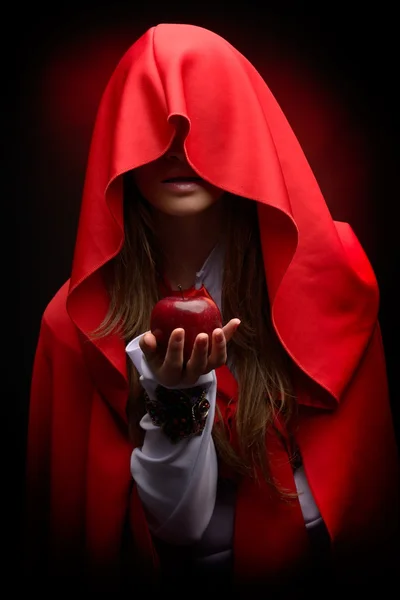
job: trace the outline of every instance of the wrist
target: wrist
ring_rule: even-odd
[[[210,409],[210,403],[207,397],[207,389],[199,385],[183,389],[174,389],[165,387],[161,385],[157,385],[151,397],[145,391],[145,408],[153,424],[161,428],[167,437],[174,443],[184,439],[202,434]]]

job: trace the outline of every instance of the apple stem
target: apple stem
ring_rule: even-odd
[[[183,292],[182,287],[181,285],[178,285],[178,289],[179,289],[182,295],[182,299],[185,299],[184,296]]]

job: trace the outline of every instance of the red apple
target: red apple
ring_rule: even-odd
[[[218,307],[213,300],[207,297],[185,297],[183,291],[181,296],[167,296],[157,302],[152,310],[151,317],[150,328],[153,334],[156,338],[158,347],[164,352],[166,351],[169,339],[173,330],[177,328],[183,328],[185,331],[184,354],[184,364],[188,361],[191,355],[195,339],[199,333],[206,333],[209,337],[208,353],[210,354],[211,350],[211,335],[214,329],[222,327],[222,318]]]

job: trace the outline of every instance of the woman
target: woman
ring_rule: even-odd
[[[43,317],[33,371],[27,458],[27,560],[32,575],[70,580],[80,577],[90,588],[156,582],[195,585],[220,582],[225,586],[311,586],[322,571],[334,580],[360,581],[367,573],[382,574],[378,558],[390,559],[398,509],[398,464],[379,326],[377,282],[367,258],[348,223],[334,222],[299,144],[272,94],[253,66],[223,38],[199,26],[162,24],[148,30],[123,56],[108,84],[100,104],[90,150],[71,277],[50,302]],[[198,336],[188,363],[183,362],[184,330],[176,328],[162,352],[150,327],[151,310],[161,297],[185,293],[186,297],[210,296],[220,309],[223,327]],[[192,417],[186,428],[176,425],[178,412],[190,408]]]

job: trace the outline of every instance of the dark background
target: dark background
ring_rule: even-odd
[[[7,409],[6,429],[10,440],[4,460],[10,469],[10,507],[17,511],[12,527],[21,525],[18,518],[23,494],[23,477],[30,378],[41,315],[48,301],[69,276],[87,155],[98,102],[109,76],[125,49],[148,28],[161,22],[186,22],[210,28],[222,35],[248,57],[264,77],[286,113],[310,161],[334,218],[350,221],[370,258],[381,288],[380,318],[385,345],[395,427],[398,436],[400,415],[397,373],[399,368],[398,331],[398,306],[395,285],[398,273],[397,222],[399,195],[396,183],[398,168],[397,98],[395,92],[398,69],[396,20],[394,10],[382,4],[360,4],[362,10],[351,10],[351,3],[311,6],[306,3],[284,3],[281,12],[271,3],[239,2],[235,5],[199,2],[194,6],[174,4],[114,3],[90,6],[83,1],[78,7],[70,4],[49,6],[46,12],[39,6],[14,9],[3,23],[4,31],[9,25],[12,41],[3,50],[6,109],[3,113],[4,130],[10,137],[3,162],[4,206],[12,212],[13,221],[3,220],[4,259],[3,272],[3,319],[12,332],[3,341],[6,358],[3,371],[10,385],[3,399]],[[10,308],[17,310],[14,320],[8,316]]]

